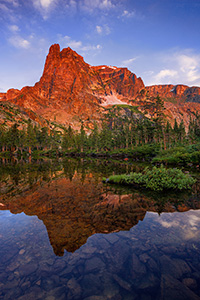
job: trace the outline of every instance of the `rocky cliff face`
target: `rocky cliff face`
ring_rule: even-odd
[[[169,119],[172,119],[176,117],[187,120],[193,111],[199,111],[200,107],[200,87],[190,87],[183,85],[156,85],[145,88],[142,78],[138,78],[126,68],[119,68],[111,66],[91,66],[85,62],[83,58],[70,48],[66,48],[61,51],[59,44],[55,44],[50,47],[46,60],[42,76],[39,81],[32,87],[25,87],[20,90],[11,89],[6,93],[0,93],[0,101],[8,101],[25,109],[31,111],[50,121],[54,121],[67,126],[69,123],[75,127],[79,124],[81,119],[87,122],[101,119],[101,115],[104,111],[106,106],[118,104],[142,105],[140,101],[141,90],[147,92],[152,96],[160,95],[165,101]]]
[[[185,85],[155,85],[153,86],[146,87],[146,91],[148,92],[150,96],[154,96],[159,95],[164,101],[165,110],[165,114],[169,121],[173,124],[175,117],[178,123],[179,123],[183,120],[187,130],[190,120],[191,116],[193,118],[196,113],[200,112],[200,87],[189,87]]]
[[[0,95],[1,100],[5,101],[9,101],[22,107],[30,109],[47,119],[51,121],[56,121],[65,125],[70,123],[73,125],[78,122],[78,118],[85,120],[92,119],[99,119],[104,106],[111,104],[122,104],[127,102],[130,98],[133,99],[144,86],[142,79],[137,77],[126,68],[120,68],[104,66],[93,67],[86,63],[83,58],[69,47],[60,51],[60,46],[56,44],[50,47],[46,60],[43,73],[40,81],[36,83],[34,87],[24,87],[21,91],[12,89],[5,94]]]
[[[92,86],[93,89],[98,97],[101,92],[103,96],[111,95],[115,93],[116,94],[118,94],[118,97],[135,98],[140,90],[144,88],[144,84],[141,78],[137,78],[135,74],[131,73],[127,68],[120,68],[109,66],[98,66],[96,67],[92,67],[92,69],[97,78],[95,82],[97,86]]]
[[[155,85],[147,87],[146,88],[150,95],[154,96],[158,94],[163,98],[166,100],[169,99],[177,100],[181,100],[183,102],[193,102],[200,103],[200,87],[189,87],[185,85]]]

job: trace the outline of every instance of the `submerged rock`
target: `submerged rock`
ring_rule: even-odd
[[[191,272],[191,270],[187,263],[184,260],[180,259],[170,259],[168,256],[164,255],[161,257],[160,258],[161,270],[162,274],[168,274],[173,277],[179,279],[177,278],[181,278],[183,275]]]
[[[176,300],[199,300],[200,298],[199,296],[198,296],[187,287],[181,282],[178,280],[169,275],[162,275],[161,280],[161,287],[160,291],[159,300],[167,300],[171,299]]]

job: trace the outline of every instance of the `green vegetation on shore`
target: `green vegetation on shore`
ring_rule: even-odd
[[[136,161],[146,161],[156,164],[189,166],[194,165],[199,166],[200,156],[200,116],[197,114],[192,116],[190,122],[187,133],[182,120],[178,125],[176,119],[173,126],[165,120],[163,102],[158,95],[143,106],[143,113],[128,105],[116,105],[106,110],[105,118],[100,125],[93,121],[93,128],[86,128],[82,121],[80,131],[74,130],[69,124],[68,128],[58,128],[54,126],[46,127],[35,126],[31,121],[27,121],[27,125],[19,131],[17,123],[8,128],[0,125],[0,156],[3,157],[13,156],[26,157],[31,155],[36,157],[45,156],[53,157],[70,155],[75,156],[81,156],[130,158]],[[148,109],[148,119],[146,115],[145,109]],[[150,105],[151,117],[149,117],[149,107]]]
[[[179,190],[190,189],[193,184],[194,184],[196,180],[192,178],[189,174],[185,174],[180,170],[176,168],[171,168],[167,169],[162,165],[159,167],[154,166],[152,170],[145,168],[143,172],[137,173],[135,172],[128,175],[124,174],[120,175],[112,175],[107,179],[103,179],[104,182],[117,184],[128,185],[136,185],[141,186],[147,189],[150,189],[155,191],[172,190]]]
[[[200,162],[200,143],[196,143],[198,144],[184,145],[180,146],[164,150],[165,151],[160,151],[157,156],[152,159],[153,164],[154,163],[172,165],[179,165],[183,166],[196,165],[198,166]]]

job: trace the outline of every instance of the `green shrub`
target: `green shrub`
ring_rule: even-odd
[[[159,151],[159,146],[155,144],[146,144],[144,145],[135,147],[133,150],[128,150],[130,151],[129,154],[134,157],[140,159],[144,159],[151,158],[157,155]]]
[[[155,167],[155,165],[151,171],[148,167],[144,169],[143,173],[131,173],[128,175],[124,174],[120,175],[113,175],[108,178],[107,182],[111,183],[122,184],[134,184],[141,185],[146,188],[156,191],[169,190],[173,189],[174,190],[178,190],[189,189],[194,184],[196,180],[192,178],[189,174],[185,174],[180,170],[176,168],[171,168],[167,169],[162,166],[160,167]]]
[[[178,147],[175,147],[168,149],[160,151],[159,156],[159,157],[163,157],[174,156],[174,155],[187,152],[186,148],[184,147],[178,146],[180,147],[176,146]]]
[[[183,153],[179,152],[171,153],[171,155],[165,156],[158,156],[154,158],[153,158],[152,162],[155,163],[161,163],[174,164],[172,165],[178,164],[183,165],[187,165],[188,163],[199,164],[200,158],[200,151],[195,151],[191,152],[187,152]]]

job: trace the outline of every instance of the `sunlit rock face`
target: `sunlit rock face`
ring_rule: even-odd
[[[104,66],[106,65],[102,66],[91,67],[94,72],[95,74],[96,72],[97,79],[91,87],[98,97],[99,96],[101,92],[103,96],[105,96],[115,94],[120,98],[134,99],[138,94],[138,92],[144,88],[144,84],[141,78],[137,78],[137,76],[129,71],[127,68],[119,68],[111,66]]]
[[[158,95],[163,98],[165,99],[166,98],[172,99],[178,101],[178,100],[184,102],[195,102],[200,103],[200,87],[187,87],[189,86],[178,84],[180,85],[174,85],[168,84],[170,85],[154,85],[146,87],[146,89],[151,96],[155,96]]]
[[[141,78],[137,76],[126,68],[120,68],[113,66],[92,66],[85,62],[83,58],[69,47],[61,50],[59,44],[55,44],[50,47],[46,60],[43,73],[39,81],[32,87],[25,87],[20,90],[15,89],[11,89],[6,93],[0,93],[0,101],[9,101],[27,110],[31,119],[33,116],[30,111],[50,121],[55,121],[66,126],[70,124],[76,129],[81,120],[89,122],[98,121],[102,119],[102,115],[105,111],[105,107],[114,105],[127,104],[137,106],[140,111],[145,103],[141,99],[141,93],[143,90],[144,101],[147,93],[154,97],[158,95],[165,100],[166,116],[172,122],[176,118],[178,122],[183,119],[187,127],[191,115],[195,112],[200,110],[200,87],[189,87],[185,85],[157,85],[146,87]]]
[[[179,124],[183,120],[187,131],[189,124],[191,116],[192,118],[196,113],[196,112],[200,111],[200,87],[189,87],[185,85],[168,85],[159,85],[147,86],[145,89],[149,96],[154,97],[158,95],[164,100],[164,106],[165,108],[164,113],[172,125],[174,124],[175,118]]]
[[[61,52],[59,44],[55,44],[50,47],[46,60],[43,73],[40,81],[36,83],[34,87],[24,87],[21,91],[12,89],[5,94],[2,93],[1,100],[6,100],[25,108],[30,109],[35,112],[52,121],[56,121],[59,123],[75,125],[75,121],[72,116],[76,115],[85,120],[89,118],[96,120],[100,119],[103,106],[107,105],[107,96],[113,96],[115,93],[115,98],[111,97],[108,105],[127,103],[128,99],[133,99],[144,86],[142,79],[137,77],[126,68],[120,68],[104,66],[97,67],[93,67],[86,63],[83,58],[70,48],[64,48]]]
[[[83,101],[82,96],[89,103],[91,98],[95,103],[99,103],[99,98],[101,95],[103,100],[105,96],[115,93],[125,97],[131,98],[136,97],[137,93],[145,86],[141,78],[137,78],[135,74],[131,73],[127,68],[120,68],[109,66],[105,66],[93,67],[86,63],[83,58],[70,48],[65,48],[60,52],[60,45],[56,44],[51,46],[46,60],[43,74],[39,82],[35,86],[36,89],[39,96],[54,100],[58,100],[58,98],[66,102],[72,102],[71,95],[78,97],[76,105],[78,106]]]

